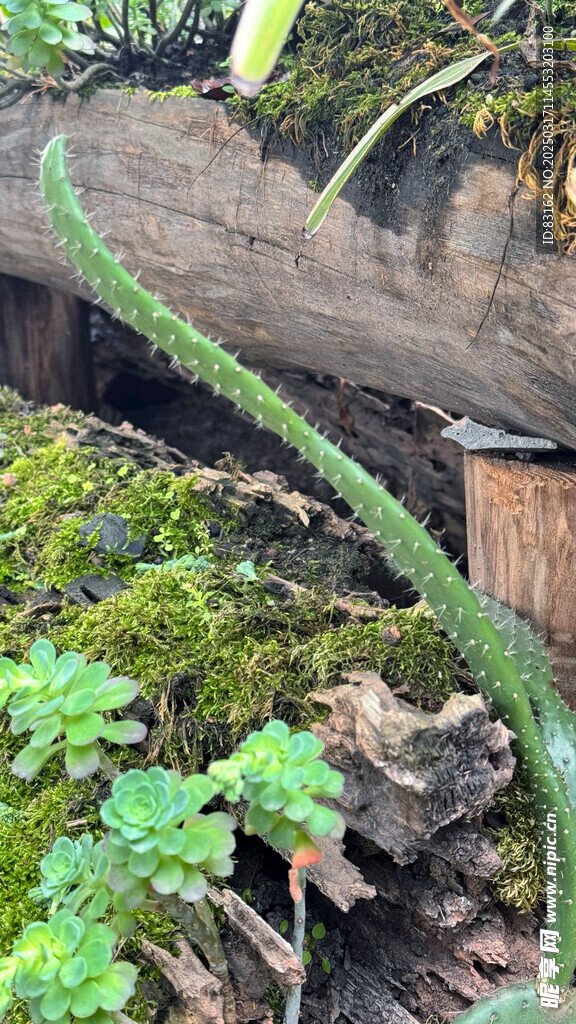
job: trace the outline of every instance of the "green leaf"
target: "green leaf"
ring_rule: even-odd
[[[71,993],[70,1008],[72,1014],[80,1018],[88,1017],[97,1011],[100,1006],[100,986],[93,980],[86,980]]]
[[[330,770],[324,781],[319,785],[314,785],[306,788],[307,794],[313,797],[325,797],[336,798],[341,795],[344,783],[343,775],[339,771]]]
[[[22,30],[8,40],[7,47],[8,52],[16,56],[22,56],[27,53],[33,44],[35,36],[33,31],[28,30]]]
[[[86,962],[87,966],[87,976],[90,978],[97,978],[107,968],[110,963],[111,957],[111,947],[110,942],[102,941],[104,940],[96,938],[93,940],[82,944],[79,951]]]
[[[314,803],[312,799],[304,793],[297,791],[292,791],[284,807],[284,814],[293,821],[300,822],[304,821],[314,811]]]
[[[138,972],[133,965],[122,962],[118,962],[111,965],[104,973],[99,980],[100,986],[100,1005],[102,1009],[113,1012],[120,1010],[125,1006],[127,1001],[134,995]]]
[[[279,932],[282,936],[286,934],[288,930],[289,926],[289,923],[287,919],[283,919],[280,924],[279,928]]]
[[[26,28],[33,29],[40,26],[43,20],[42,15],[36,7],[29,10],[26,10],[21,14],[16,15],[5,22],[4,26],[10,35],[14,35],[21,30]]]
[[[302,963],[305,967],[306,966],[311,962],[312,956],[309,950],[304,950],[302,954]]]
[[[292,850],[293,848],[296,829],[294,822],[282,815],[275,823],[268,833],[268,839],[271,845],[277,849]]]
[[[133,851],[130,855],[128,863],[129,870],[138,877],[145,878],[150,878],[154,873],[158,867],[160,859],[157,849],[153,848],[144,852]]]
[[[68,28],[62,27],[62,41],[64,45],[77,51],[92,53],[94,50],[94,42],[87,36]]]
[[[44,1017],[50,1022],[59,1020],[66,1012],[70,1005],[70,993],[57,977],[50,985],[43,997],[40,1006],[40,1010]]]
[[[158,848],[161,853],[168,856],[173,856],[181,853],[186,843],[186,833],[184,829],[168,826],[160,832],[158,839]]]
[[[15,775],[28,781],[32,781],[34,779],[51,756],[65,745],[61,743],[43,748],[36,748],[29,745],[22,750],[13,761],[11,767],[12,771]]]
[[[184,878],[178,890],[179,895],[187,902],[191,903],[203,898],[207,890],[207,882],[203,875],[195,867],[186,867],[184,873]]]
[[[76,988],[86,979],[88,972],[88,967],[87,962],[84,956],[78,955],[64,962],[60,970],[59,978],[63,986],[68,989]]]
[[[259,801],[265,811],[275,811],[283,807],[290,794],[281,784],[279,781],[274,781],[260,792]]]
[[[309,731],[301,731],[291,736],[287,751],[287,758],[292,765],[302,765],[318,756],[322,751],[324,747],[322,741],[317,738]]]
[[[142,723],[131,720],[123,720],[106,724],[103,729],[101,734],[103,738],[111,742],[119,744],[134,744],[140,742],[146,738],[147,734],[147,727]]]
[[[266,833],[271,827],[275,820],[276,815],[270,811],[266,811],[259,803],[255,803],[249,809],[246,816],[246,824],[250,826],[257,832],[261,834]]]
[[[290,731],[288,726],[282,720],[274,720],[269,722],[263,727],[262,732],[265,736],[275,737],[282,746],[287,746],[290,739]],[[253,734],[257,736],[259,734]]]
[[[114,677],[107,680],[96,689],[94,697],[93,710],[100,712],[119,708],[133,702],[139,691],[139,683],[132,679],[127,677]]]
[[[330,770],[328,765],[323,760],[316,760],[305,765],[304,770],[304,781],[305,785],[322,785],[328,778]]]
[[[58,713],[47,718],[34,730],[30,743],[32,747],[48,747],[53,741],[62,732],[62,716]]]
[[[331,972],[331,965],[330,961],[326,958],[324,957],[321,961],[321,965],[323,970],[326,974],[330,974]]]
[[[78,3],[70,2],[65,2],[57,5],[53,5],[52,15],[66,21],[82,21],[91,17],[92,13],[89,7]]]
[[[249,0],[244,8],[233,42],[231,52],[231,66],[233,83],[241,95],[252,96],[258,92],[271,73],[292,26],[302,5],[302,0],[276,0],[272,3],[268,0]]]
[[[104,728],[104,722],[100,714],[90,712],[69,720],[65,722],[66,733],[66,737],[69,743],[79,747],[91,743],[103,734]]]
[[[66,749],[66,769],[70,776],[77,779],[81,779],[86,777],[98,770],[99,762],[99,755],[95,746],[91,744],[80,746],[76,746],[71,744],[67,744]]]
[[[92,707],[94,700],[94,692],[89,688],[77,690],[69,695],[61,706],[60,711],[67,716],[78,716]]]
[[[178,862],[167,858],[162,858],[159,866],[150,880],[153,888],[159,893],[164,895],[175,893],[184,882],[184,870]]]
[[[62,32],[57,26],[48,21],[44,21],[40,27],[39,34],[43,41],[50,45],[56,45],[62,41]]]
[[[50,46],[39,39],[37,40],[29,51],[28,56],[32,66],[40,68],[44,67],[50,57],[51,51]]]
[[[334,838],[340,838],[344,833],[345,827],[344,822],[340,814],[330,808],[325,807],[319,804],[315,804],[312,813],[307,816],[306,823],[309,830],[313,835],[320,836],[330,835]]]
[[[37,679],[42,682],[45,679],[53,672],[56,661],[56,651],[54,646],[48,639],[39,639],[31,646],[29,654],[29,659],[34,668]]]
[[[489,56],[489,50],[463,59],[436,73],[409,91],[399,104],[393,103],[376,121],[355,147],[333,176],[316,203],[306,222],[303,232],[306,239],[311,239],[322,224],[332,204],[345,184],[376,143],[402,113],[408,109],[414,102],[440,90],[446,89],[465,78]]]
[[[185,837],[185,843],[179,854],[180,859],[188,864],[202,863],[210,854],[212,844],[209,833],[195,829],[193,826],[191,828],[183,830]]]
[[[326,928],[322,922],[318,922],[312,929],[312,935],[314,939],[318,941],[324,938],[326,934]]]

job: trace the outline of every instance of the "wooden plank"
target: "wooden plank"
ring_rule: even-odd
[[[390,193],[370,207],[353,181],[317,236],[302,249],[301,228],[314,200],[306,155],[285,144],[261,161],[258,139],[230,124],[225,104],[174,98],[151,104],[144,93],[130,98],[113,90],[101,90],[85,101],[70,96],[64,104],[42,96],[0,112],[0,173],[4,212],[0,226],[0,270],[87,296],[89,291],[70,280],[70,270],[56,262],[52,241],[42,238],[43,214],[31,199],[36,175],[32,152],[58,132],[74,135],[73,182],[87,188],[83,200],[114,251],[123,250],[127,267],[142,270],[142,281],[204,330],[244,349],[250,360],[272,366],[302,366],[539,435],[576,449],[576,261],[535,252],[535,207],[517,197],[512,228],[509,201],[514,188],[516,154],[492,159],[487,144],[451,152],[449,177],[431,174],[420,149]]]
[[[467,509],[469,578],[482,589],[514,609],[544,636],[563,698],[576,710],[576,459],[540,456],[529,462],[465,453],[465,481]]]
[[[94,411],[96,401],[93,364],[89,337],[87,304],[73,294],[51,288],[12,276],[0,274],[0,383],[14,387],[24,398],[50,405],[60,402],[86,411]]]

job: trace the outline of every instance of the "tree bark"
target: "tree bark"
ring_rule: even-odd
[[[88,330],[88,305],[73,294],[4,274],[0,274],[0,383],[13,387],[25,398],[41,404],[53,405],[59,402],[89,412],[95,409],[96,400],[93,363]]]
[[[562,696],[571,707],[576,709],[576,550],[574,544],[576,533],[576,459],[567,457],[539,456],[528,462],[490,456],[465,453],[465,469],[470,579],[483,590],[512,608],[544,636]]]
[[[130,271],[142,270],[142,282],[150,291],[159,291],[178,312],[193,318],[198,328],[247,351],[249,358],[269,366],[302,366],[407,397],[415,398],[576,447],[576,337],[575,326],[576,262],[536,251],[536,208],[515,194],[515,158],[500,148],[493,160],[489,144],[470,139],[471,148],[442,149],[431,117],[415,158],[408,161],[393,193],[379,189],[372,204],[354,179],[313,240],[302,247],[301,230],[313,202],[308,155],[285,144],[262,160],[257,138],[231,124],[225,104],[175,98],[151,104],[146,93],[130,98],[114,90],[100,90],[86,102],[74,96],[59,104],[44,96],[0,112],[0,174],[4,201],[0,235],[0,270],[92,298],[88,288],[70,281],[70,268],[59,265],[52,240],[42,238],[43,212],[32,204],[34,150],[59,132],[74,135],[73,182],[87,189],[82,201],[113,251],[123,250]]]

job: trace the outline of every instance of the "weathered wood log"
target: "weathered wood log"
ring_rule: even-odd
[[[543,635],[562,696],[571,707],[576,707],[576,460],[551,456],[533,456],[531,461],[465,453],[465,475],[470,579],[483,590],[514,609]]]
[[[42,238],[43,214],[32,207],[33,151],[59,132],[75,135],[74,183],[87,188],[85,202],[114,250],[124,250],[127,267],[142,270],[142,281],[205,331],[223,336],[232,347],[240,345],[252,360],[276,366],[300,365],[409,397],[414,397],[552,438],[569,447],[576,447],[574,294],[576,282],[575,262],[535,252],[535,207],[512,196],[515,177],[514,158],[501,153],[491,160],[489,145],[474,142],[469,153],[460,148],[450,153],[450,177],[425,173],[419,154],[407,167],[384,214],[372,217],[356,181],[336,204],[319,234],[302,249],[301,228],[313,202],[306,155],[285,144],[262,162],[257,140],[230,123],[226,105],[174,98],[151,105],[146,94],[131,97],[105,89],[84,102],[73,96],[58,104],[45,97],[0,112],[0,161],[4,202],[0,236],[0,270],[89,297],[86,287],[70,282],[70,270],[56,262],[52,241]]]
[[[224,1024],[222,990],[222,984],[204,966],[192,950],[188,942],[182,940],[177,943],[179,954],[177,958],[148,940],[142,938],[141,947],[142,956],[150,963],[160,968],[163,975],[174,989],[177,999],[176,1005],[171,1007],[169,1013],[170,1024]]]
[[[90,345],[87,304],[69,292],[46,287],[21,278],[0,274],[0,382],[16,389],[27,399],[50,405],[59,402],[87,411],[94,411],[96,400],[92,354]]]
[[[414,860],[438,829],[459,819],[468,819],[477,815],[490,804],[496,791],[508,784],[512,776],[514,760],[510,751],[508,731],[501,722],[491,722],[481,697],[454,693],[437,714],[425,713],[395,696],[375,672],[356,672],[348,675],[349,683],[316,694],[315,699],[330,706],[333,713],[326,722],[312,728],[325,745],[324,758],[344,774],[344,792],[338,803],[347,825],[391,854],[397,863],[404,864]]]

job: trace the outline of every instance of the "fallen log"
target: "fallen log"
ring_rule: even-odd
[[[450,152],[450,180],[440,172],[442,153],[435,173],[423,173],[424,143],[396,186],[394,202],[368,204],[357,182],[351,184],[316,237],[302,249],[301,228],[313,203],[307,155],[286,144],[262,160],[257,139],[231,123],[225,104],[174,98],[151,104],[145,92],[131,98],[114,90],[100,90],[88,102],[72,97],[59,104],[44,96],[0,112],[0,161],[4,211],[0,231],[0,271],[91,298],[89,289],[70,280],[70,269],[57,263],[52,240],[43,239],[44,215],[31,201],[36,176],[32,152],[61,131],[74,137],[73,181],[87,189],[84,201],[113,250],[124,250],[126,265],[185,316],[190,316],[203,331],[222,336],[231,347],[240,345],[250,361],[279,366],[300,365],[394,393],[424,400],[576,447],[574,294],[576,266],[573,260],[536,252],[536,209],[515,193],[515,157],[500,150],[494,160],[488,143]]]

